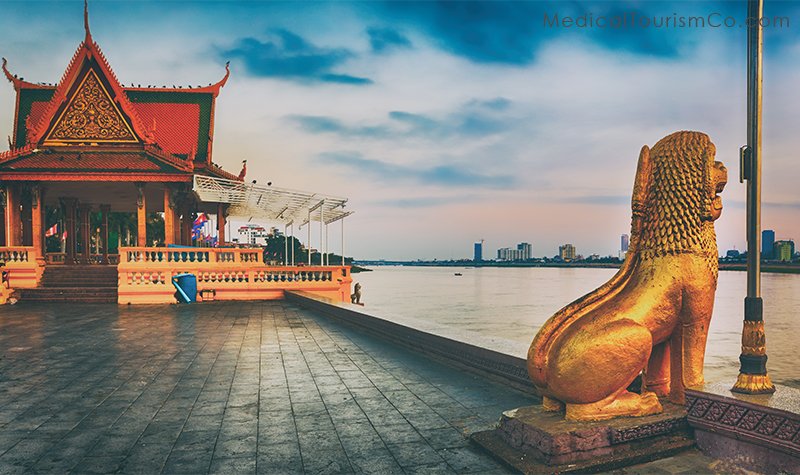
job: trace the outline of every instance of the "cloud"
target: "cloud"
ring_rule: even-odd
[[[334,83],[352,85],[365,85],[372,84],[372,79],[341,73],[334,71],[356,55],[353,51],[342,48],[324,48],[313,45],[300,36],[285,29],[276,29],[271,32],[268,38],[264,41],[251,37],[239,38],[231,48],[220,50],[219,55],[223,58],[241,61],[251,75],[265,77],[273,77],[309,83]]]
[[[412,44],[410,40],[398,31],[391,28],[382,28],[372,27],[367,29],[367,33],[369,36],[370,45],[373,52],[378,53],[382,53],[394,49],[412,48]]]
[[[385,126],[350,126],[337,119],[331,117],[323,116],[291,115],[286,118],[301,127],[304,131],[316,134],[331,133],[346,137],[384,138],[392,134]]]
[[[626,195],[580,195],[582,196],[560,197],[555,197],[546,201],[570,204],[590,205],[611,206],[625,205],[629,206],[631,202],[631,197]]]
[[[736,42],[741,28],[712,28],[709,23],[717,24],[729,18],[739,22],[744,22],[746,11],[744,2],[676,2],[631,0],[616,2],[599,1],[569,2],[551,0],[533,2],[501,1],[398,2],[390,0],[371,4],[379,15],[421,33],[440,49],[476,63],[524,66],[534,62],[541,47],[555,39],[565,39],[574,43],[583,42],[596,44],[608,50],[669,59],[689,53],[702,41],[721,36]],[[782,15],[794,21],[797,11],[794,2],[774,2],[770,10],[764,13],[772,18]],[[788,28],[770,28],[765,32],[781,43],[792,43],[797,35]],[[689,17],[702,18],[706,26],[689,28],[673,26],[682,17],[687,23]],[[563,26],[563,18],[590,20],[589,27]],[[596,19],[603,25],[621,24],[621,27],[597,26]]]
[[[388,121],[370,125],[348,125],[338,119],[327,116],[292,115],[286,117],[305,131],[316,134],[334,134],[345,137],[355,137],[381,139],[393,139],[413,137],[419,137],[437,140],[452,137],[464,137],[479,138],[503,133],[513,125],[514,119],[504,114],[511,106],[511,101],[501,97],[485,100],[471,100],[455,111],[438,117],[430,115],[397,110],[387,113]]]
[[[319,155],[317,161],[326,165],[339,166],[354,171],[361,175],[368,175],[382,181],[410,181],[422,184],[449,187],[479,187],[501,189],[512,187],[516,182],[515,177],[508,175],[486,175],[468,170],[461,166],[449,164],[430,167],[414,167],[394,164],[374,159],[364,158],[359,152],[327,152]]]
[[[441,206],[456,203],[462,203],[474,201],[476,200],[471,197],[458,196],[460,197],[428,197],[406,198],[379,200],[372,203],[379,206],[398,208],[427,208]]]

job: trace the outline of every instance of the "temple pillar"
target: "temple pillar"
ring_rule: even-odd
[[[32,207],[31,190],[25,186],[24,193],[21,187],[19,196],[21,203],[21,238],[20,245],[25,246],[33,246],[32,219],[33,211]]]
[[[192,244],[192,238],[191,233],[193,225],[193,221],[191,217],[190,209],[190,205],[184,205],[181,218],[180,224],[180,228],[181,244],[187,246]]]
[[[164,244],[166,245],[175,244],[175,204],[172,198],[172,188],[168,185],[165,184],[164,189],[164,219],[165,235]]]
[[[225,205],[219,202],[217,212],[217,217],[218,245],[222,245],[225,241],[225,228],[226,222],[225,209]]]
[[[109,264],[109,229],[108,222],[110,210],[111,209],[110,205],[101,205],[100,208],[102,214],[101,223],[101,234],[103,246],[102,256],[102,262],[105,264]]]
[[[137,247],[147,247],[147,237],[146,233],[147,215],[146,205],[145,186],[144,184],[137,184]]]
[[[80,229],[82,246],[82,258],[83,262],[88,264],[91,263],[91,228],[90,221],[91,205],[83,204],[80,207],[81,231]]]
[[[7,246],[6,237],[6,198],[5,189],[0,188],[0,246]]]
[[[43,261],[45,256],[45,248],[44,227],[45,212],[44,207],[43,188],[39,185],[33,185],[31,193],[31,205],[32,217],[31,221],[32,241],[32,245],[34,249],[34,254],[38,260]]]
[[[5,226],[6,224],[6,245],[9,247],[20,246],[22,237],[21,228],[19,196],[19,190],[17,185],[10,184],[6,186]]]
[[[61,198],[61,203],[64,208],[65,220],[65,229],[61,232],[66,232],[65,253],[65,264],[72,264],[76,263],[77,249],[76,210],[77,210],[77,199],[73,198]]]

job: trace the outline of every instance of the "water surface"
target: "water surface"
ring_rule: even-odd
[[[369,313],[421,329],[524,358],[529,345],[536,332],[551,315],[568,303],[603,284],[615,273],[616,269],[567,268],[459,268],[378,266],[371,272],[356,274],[354,279],[362,284],[363,300]],[[800,370],[796,354],[800,332],[800,275],[778,274],[765,274],[761,277],[767,337],[768,369],[773,381],[800,388]],[[744,298],[746,291],[746,273],[738,271],[721,271],[707,348],[705,367],[707,381],[734,381],[738,373]]]

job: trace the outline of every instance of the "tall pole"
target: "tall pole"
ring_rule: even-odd
[[[320,208],[320,242],[319,246],[320,254],[320,265],[324,267],[324,251],[325,253],[324,244],[324,201],[323,204]]]
[[[295,252],[294,231],[294,225],[292,220],[291,227],[291,238],[292,236],[291,243],[291,265],[294,266],[295,264]]]
[[[761,193],[762,133],[762,61],[763,29],[760,22],[763,11],[763,0],[748,0],[747,7],[748,27],[747,32],[747,145],[743,149],[741,164],[743,178],[747,180],[747,294],[744,307],[744,321],[742,337],[742,351],[740,357],[740,372],[732,391],[741,393],[752,394],[772,393],[776,390],[767,373],[766,364],[767,360],[763,316],[763,304],[760,287]]]
[[[342,262],[342,266],[345,266],[345,244],[344,223],[344,217],[342,217],[341,222],[341,234]]]
[[[311,211],[309,207],[308,216],[308,224],[307,222],[308,227],[307,231],[308,239],[307,243],[308,243],[307,249],[308,259],[308,264],[310,267],[311,263]]]

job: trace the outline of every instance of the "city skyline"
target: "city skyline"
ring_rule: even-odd
[[[722,196],[726,208],[716,226],[720,249],[745,248],[745,186],[738,183],[738,149],[745,141],[745,30],[725,28],[607,30],[545,27],[543,15],[610,14],[628,9],[646,15],[686,14],[744,16],[743,3],[638,2],[566,4],[539,2],[396,3],[390,2],[305,4],[265,2],[94,2],[89,3],[91,28],[121,82],[172,86],[215,82],[223,76],[225,61],[231,61],[231,77],[217,100],[214,158],[221,166],[236,171],[248,159],[248,180],[348,197],[354,215],[346,220],[347,253],[357,258],[469,258],[469,243],[480,237],[491,243],[532,242],[534,255],[551,255],[563,242],[572,242],[584,254],[617,255],[620,232],[627,232],[630,221],[630,196],[639,149],[678,129],[702,130],[710,135],[732,178]],[[763,227],[774,229],[779,238],[800,237],[800,207],[795,188],[800,170],[793,166],[800,109],[795,89],[800,77],[800,50],[796,49],[797,28],[765,30]],[[83,34],[82,2],[7,2],[0,23],[0,54],[9,60],[8,69],[32,82],[57,82]],[[797,3],[771,2],[764,13],[796,19]],[[7,82],[0,87],[0,108],[14,110],[14,90]],[[0,117],[0,133],[11,136],[13,116],[8,111]],[[332,233],[331,249],[339,249],[338,230]]]

